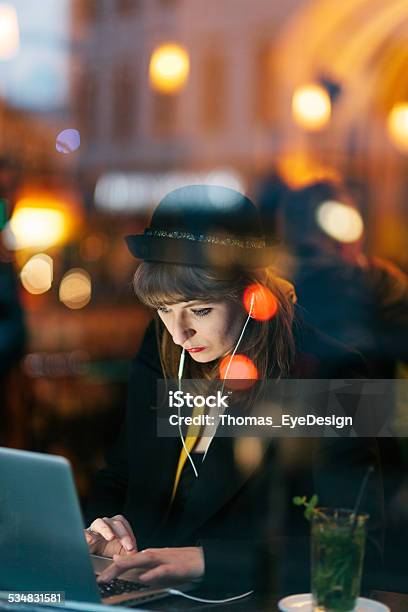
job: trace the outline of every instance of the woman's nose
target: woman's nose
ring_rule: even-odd
[[[178,320],[179,321],[174,321],[172,333],[172,337],[175,344],[182,346],[187,340],[195,334],[195,330],[189,327],[184,321]]]

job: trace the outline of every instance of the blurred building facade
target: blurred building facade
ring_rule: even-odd
[[[179,0],[130,1],[112,0],[76,0],[73,13],[75,71],[72,104],[76,107],[84,136],[81,157],[83,168],[99,171],[105,167],[146,170],[175,168],[209,169],[232,166],[246,172],[253,168],[259,144],[268,141],[268,154],[273,154],[272,114],[274,110],[273,88],[270,78],[273,65],[273,40],[300,1],[294,0],[283,4],[261,0],[251,7],[242,0],[219,3]],[[190,72],[185,86],[176,94],[157,93],[149,84],[149,61],[154,48],[165,42],[176,42],[189,51]]]
[[[242,0],[208,4],[203,0],[98,0],[76,0],[72,4],[72,75],[71,100],[74,118],[80,127],[82,142],[79,165],[90,194],[99,178],[109,171],[160,173],[185,170],[210,172],[219,169],[231,168],[238,172],[247,189],[260,173],[277,167],[288,181],[296,186],[329,168],[348,178],[355,186],[366,210],[368,237],[372,247],[406,266],[408,260],[403,248],[407,238],[406,215],[405,153],[391,142],[387,129],[387,118],[395,103],[408,97],[406,45],[408,10],[397,0],[384,3],[365,0],[357,3],[347,0],[340,6],[333,0],[292,0],[283,4],[259,0],[250,6]],[[149,63],[154,49],[166,42],[178,43],[188,51],[190,71],[184,87],[176,93],[160,93],[149,84]],[[319,131],[301,128],[293,116],[293,96],[296,89],[307,83],[318,83],[327,93],[331,107],[328,125]]]

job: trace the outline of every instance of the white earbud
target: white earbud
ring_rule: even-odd
[[[181,380],[184,368],[185,358],[185,349],[183,348],[180,358],[179,366],[178,371],[178,375],[179,385]]]

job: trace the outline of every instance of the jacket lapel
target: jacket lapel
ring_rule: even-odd
[[[228,438],[214,437],[206,457],[199,471],[199,476],[193,485],[175,534],[174,542],[185,540],[230,500],[247,481],[257,468],[256,464],[249,469],[240,469],[234,455],[234,438]],[[270,442],[263,444],[261,461]]]

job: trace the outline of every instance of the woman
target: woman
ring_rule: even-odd
[[[156,327],[150,326],[132,370],[126,422],[120,438],[97,482],[91,498],[88,516],[91,523],[86,535],[91,552],[113,556],[113,564],[100,576],[100,580],[109,580],[130,568],[138,569],[140,581],[151,585],[166,586],[196,579],[214,587],[241,592],[253,588],[258,552],[268,513],[269,492],[276,463],[276,444],[263,445],[258,461],[243,471],[237,463],[235,440],[214,436],[206,430],[187,434],[186,439],[158,437],[156,431],[157,379],[199,379],[211,382],[226,378],[234,356],[240,354],[248,357],[258,370],[257,392],[269,378],[300,377],[320,378],[359,376],[363,369],[358,356],[306,329],[299,333],[294,324],[294,295],[292,286],[273,275],[269,267],[274,250],[266,244],[255,207],[249,199],[233,190],[215,186],[197,185],[175,190],[165,197],[154,212],[150,225],[142,235],[127,237],[130,252],[143,261],[135,273],[135,289],[139,299],[158,312]],[[255,319],[254,300],[245,309],[245,291],[254,286],[268,287],[277,305],[275,316],[265,320]],[[347,474],[348,484],[339,503],[346,505],[355,494],[347,467],[351,454],[344,451],[343,474]],[[367,453],[362,453],[354,464],[354,474],[360,477],[367,462]],[[336,465],[325,456],[324,468]]]

